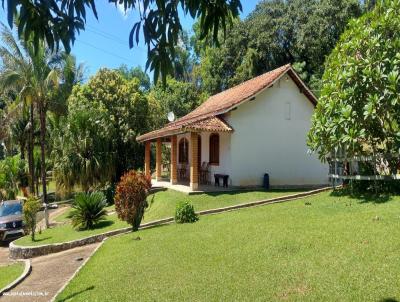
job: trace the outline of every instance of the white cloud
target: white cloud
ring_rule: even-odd
[[[126,12],[123,4],[119,4],[118,2],[117,7],[118,11],[120,12],[124,19],[127,19],[131,11],[131,9],[127,9]]]

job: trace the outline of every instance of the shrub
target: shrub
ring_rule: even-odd
[[[144,212],[148,205],[146,200],[151,186],[151,180],[142,174],[132,170],[123,175],[117,186],[114,202],[115,202],[115,208],[119,218],[133,226],[133,231],[138,230],[144,214]]]
[[[32,196],[29,196],[27,200],[24,202],[23,209],[23,216],[25,224],[25,227],[31,235],[31,238],[33,242],[35,239],[35,234],[37,219],[37,212],[40,210],[41,206],[39,200]]]
[[[192,204],[186,201],[182,201],[177,204],[175,214],[175,221],[178,223],[193,223],[199,220],[198,216],[195,212],[194,208]]]
[[[104,189],[103,192],[106,198],[107,204],[110,205],[114,204],[114,200],[116,187],[115,183],[110,183],[112,184],[108,184]]]
[[[83,230],[89,229],[93,229],[96,224],[102,220],[104,220],[107,215],[105,208],[107,204],[106,199],[103,193],[99,192],[95,192],[91,193],[78,193],[75,197],[74,202],[72,206],[73,210],[71,214],[72,221],[72,225],[76,228]]]

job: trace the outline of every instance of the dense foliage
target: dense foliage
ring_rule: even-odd
[[[148,205],[147,200],[146,200],[149,193],[149,189],[151,188],[151,180],[149,179],[141,173],[132,170],[123,175],[116,188],[115,201],[115,208],[119,218],[124,221],[132,225],[134,231],[138,230],[144,214],[144,212]]]
[[[147,131],[149,122],[148,115],[149,107],[147,99],[139,88],[139,81],[135,78],[128,80],[123,77],[116,71],[102,69],[86,84],[75,87],[68,103],[68,114],[54,142],[52,157],[54,161],[54,168],[57,181],[67,187],[72,187],[77,184],[81,185],[85,189],[101,184],[117,181],[123,173],[129,169],[143,165],[143,146],[137,143],[135,139],[137,135]]]
[[[400,25],[400,0],[395,0],[379,2],[374,10],[360,18],[351,22],[348,29],[342,36],[337,46],[327,60],[326,69],[323,79],[323,90],[313,120],[309,138],[309,144],[312,150],[317,151],[320,157],[325,160],[332,152],[339,149],[344,150],[349,157],[362,154],[367,155],[382,153],[388,155],[398,153],[400,146],[400,39],[398,32]],[[397,170],[397,160],[390,162],[391,170]]]
[[[27,186],[27,177],[25,171],[25,166],[26,164],[24,160],[21,160],[19,155],[16,155],[12,157],[7,157],[3,160],[0,161],[0,200],[6,199],[15,199],[19,191],[19,188]]]
[[[107,213],[105,209],[107,204],[106,199],[103,193],[99,192],[94,192],[90,193],[78,193],[75,197],[74,202],[72,206],[73,210],[71,214],[72,221],[72,225],[77,229],[82,230],[92,229],[101,221],[106,219]]]
[[[361,15],[362,7],[358,0],[275,0],[260,2],[252,13],[243,21],[237,20],[233,28],[229,30],[225,41],[220,48],[210,48],[207,40],[193,39],[194,48],[201,64],[195,69],[204,90],[212,94],[223,90],[255,76],[289,63],[305,63],[302,72],[306,81],[315,90],[319,90],[319,80],[323,72],[325,57],[330,54],[342,32],[346,27],[348,20]],[[195,33],[199,34],[199,28],[195,26]]]
[[[175,213],[175,221],[178,223],[193,223],[199,220],[198,216],[195,212],[193,205],[187,201],[182,201],[178,203],[177,202]]]
[[[24,203],[23,208],[23,216],[26,230],[31,234],[31,240],[35,242],[35,236],[37,220],[37,214],[41,207],[40,203],[38,199],[31,195]]]
[[[110,3],[122,5],[126,10],[133,9],[138,11],[140,18],[138,22],[134,24],[129,37],[129,46],[133,48],[134,42],[138,43],[141,31],[145,42],[148,47],[148,57],[147,64],[154,73],[155,83],[161,72],[164,82],[168,73],[172,73],[172,61],[175,56],[175,46],[179,40],[179,35],[182,29],[179,10],[183,11],[185,15],[199,19],[201,31],[200,37],[203,38],[211,33],[214,41],[218,44],[218,31],[222,28],[224,32],[227,26],[233,19],[238,16],[241,9],[240,0],[218,0],[210,1],[206,0],[196,1],[181,0],[177,1],[165,0],[109,0]],[[60,42],[69,53],[72,44],[75,40],[76,33],[85,29],[87,9],[91,10],[97,19],[98,17],[94,0],[56,1],[58,0],[22,1],[17,0],[7,1],[2,0],[3,6],[7,3],[8,24],[12,27],[15,19],[20,35],[26,38],[32,36],[36,50],[38,49],[40,40],[47,42],[51,49],[58,47]]]

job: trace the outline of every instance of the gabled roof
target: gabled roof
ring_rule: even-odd
[[[233,130],[229,124],[220,117],[211,117],[193,122],[174,124],[176,123],[169,123],[164,127],[160,129],[147,133],[136,138],[139,141],[145,141],[167,136],[175,134],[193,131],[199,131],[222,132],[232,132]]]
[[[300,90],[314,106],[317,104],[317,99],[300,78],[293,69],[290,64],[288,64],[244,82],[238,85],[212,96],[197,108],[185,116],[173,122],[168,124],[163,128],[137,137],[137,141],[145,141],[181,132],[185,129],[193,128],[198,123],[214,124],[216,128],[208,127],[206,131],[232,131],[232,128],[226,122],[219,118],[220,122],[218,122],[213,118],[228,112],[243,103],[253,98],[265,89],[270,87],[285,74],[288,74],[296,84]],[[231,130],[217,130],[220,129],[229,129]],[[216,126],[216,122],[220,125]]]

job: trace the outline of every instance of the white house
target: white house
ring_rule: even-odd
[[[271,186],[316,186],[328,183],[328,166],[321,163],[314,154],[309,154],[306,142],[313,112],[317,102],[316,98],[289,64],[277,69],[254,78],[211,97],[195,110],[160,129],[140,136],[136,140],[146,143],[145,154],[145,173],[150,176],[150,142],[156,142],[156,178],[161,179],[161,144],[167,142],[171,144],[171,154],[170,181],[172,185],[179,183],[189,185],[191,190],[196,190],[203,184],[214,184],[215,180],[225,176],[230,186],[262,186],[264,174],[269,173]]]

